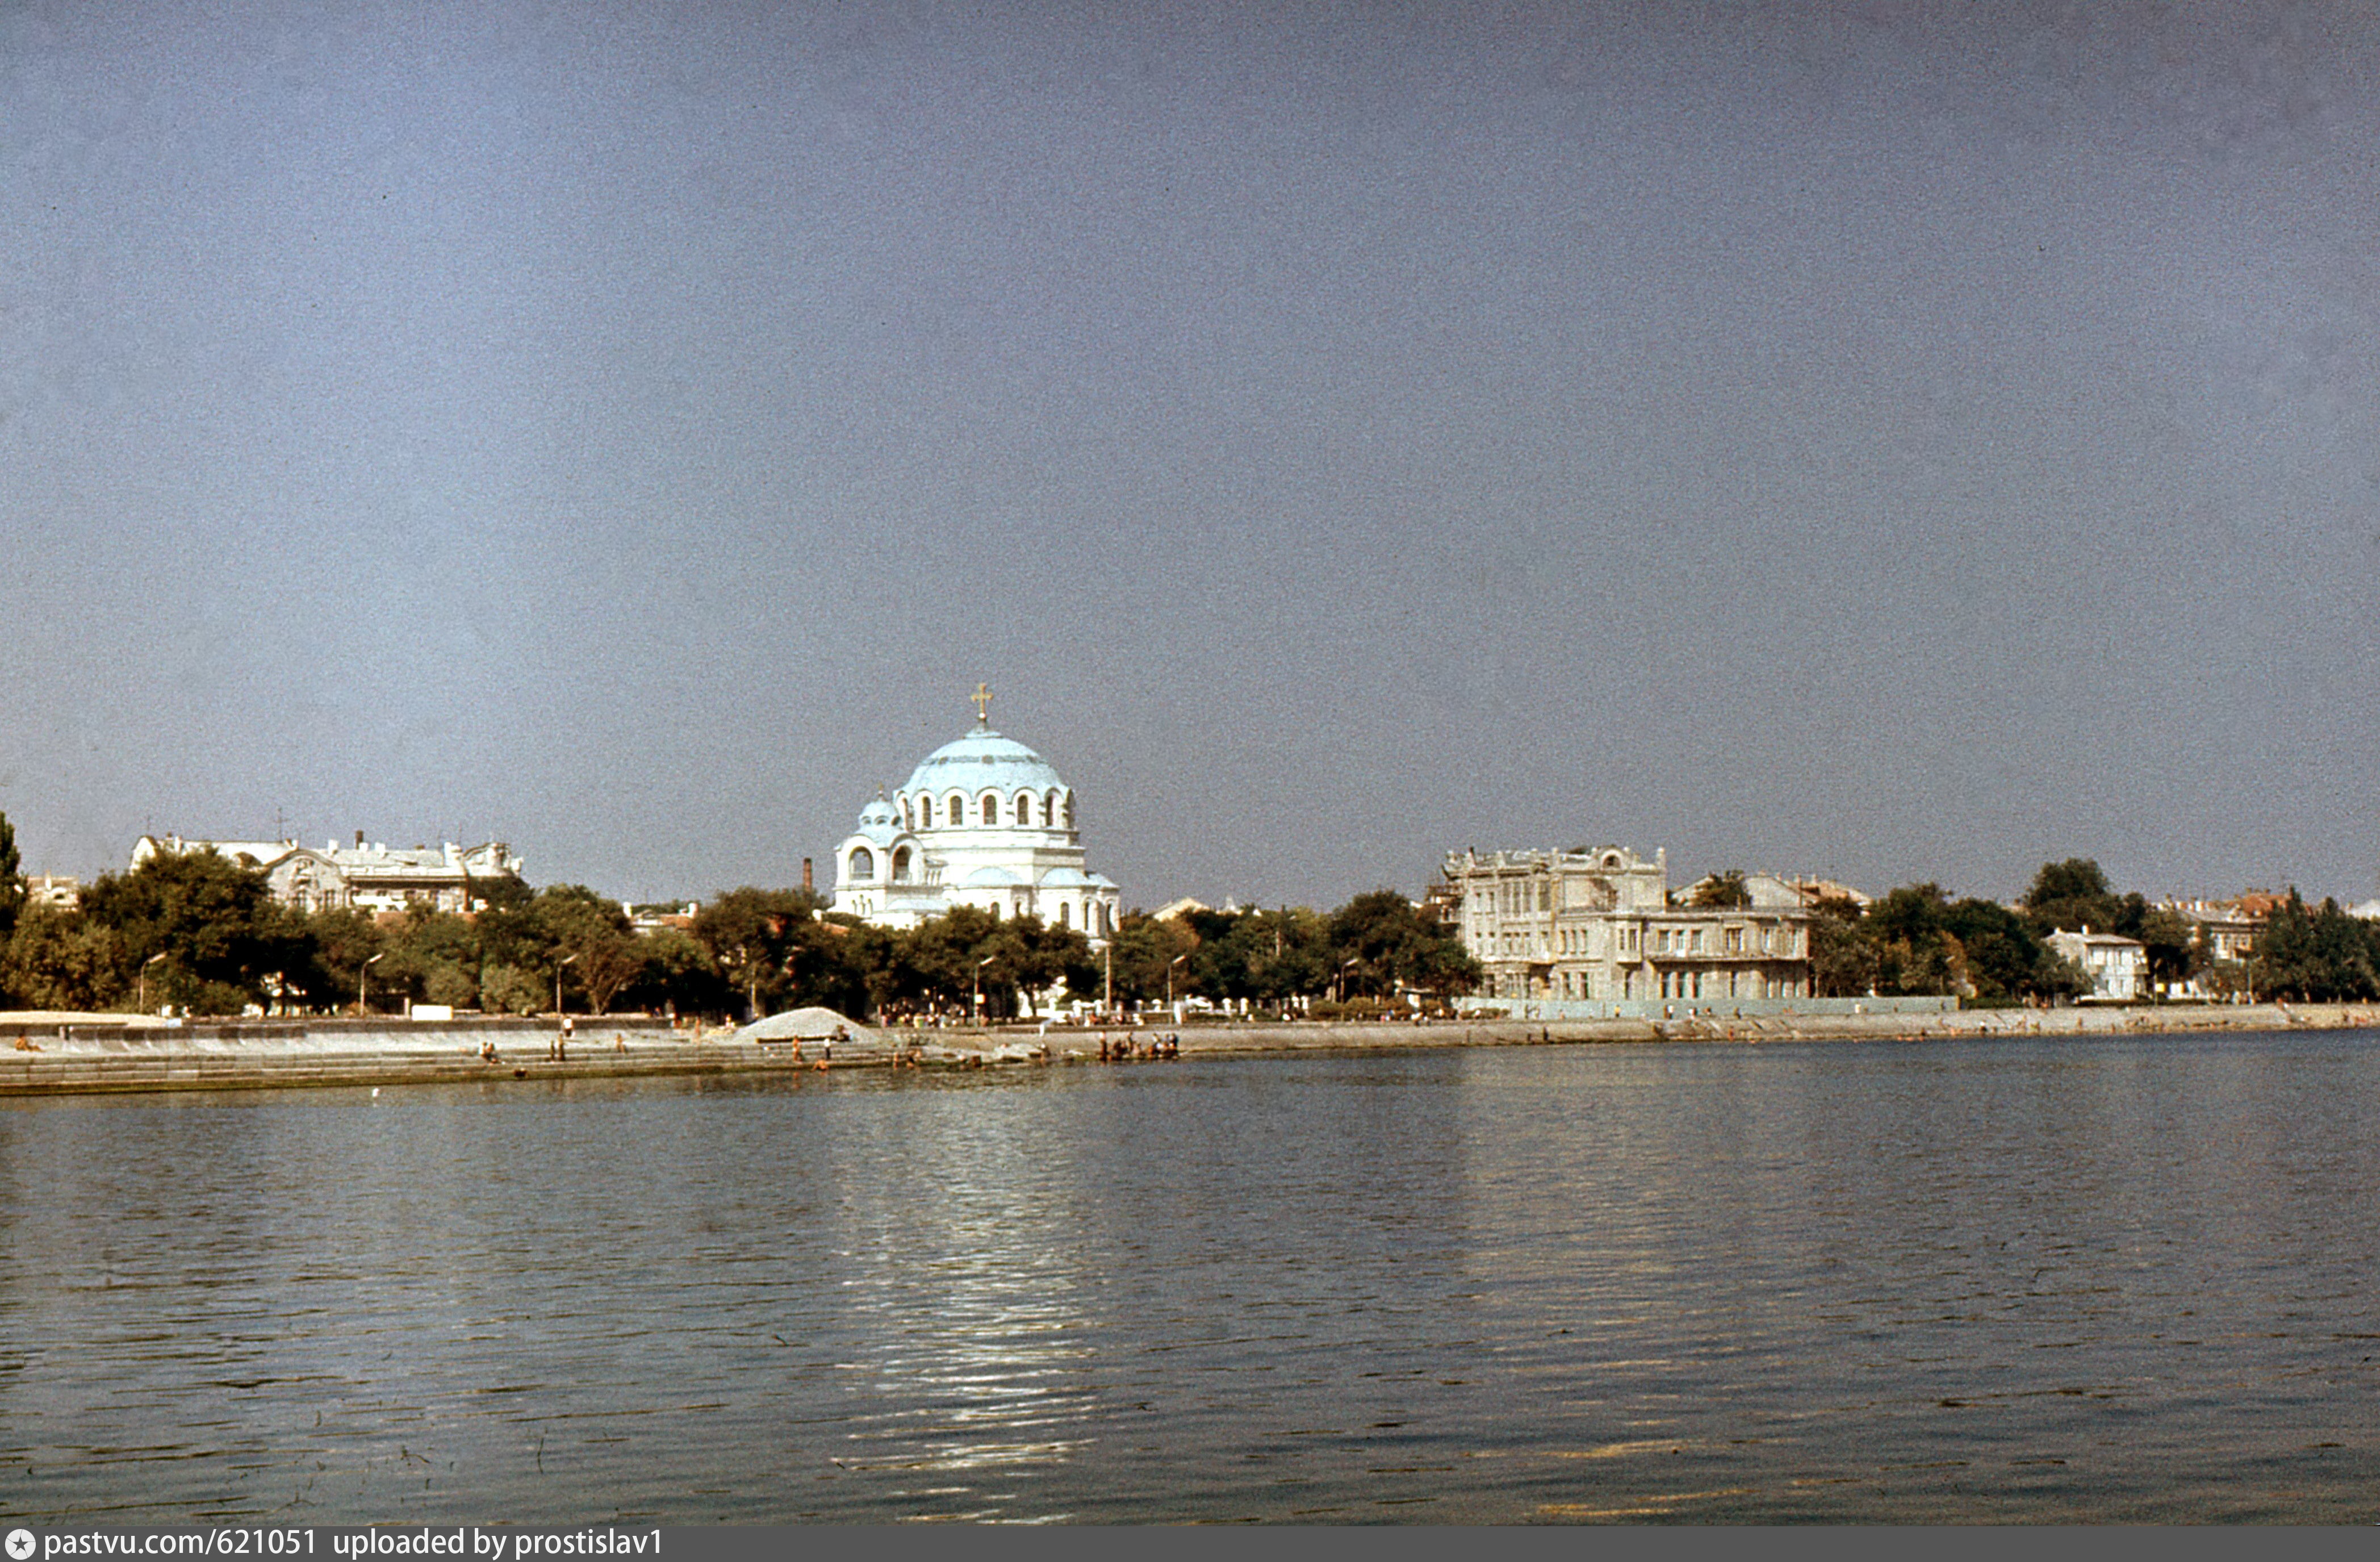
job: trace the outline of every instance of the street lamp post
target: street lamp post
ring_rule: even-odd
[[[576,955],[571,955],[559,961],[556,968],[555,985],[557,1017],[564,1013],[563,999],[563,970],[579,958]]]
[[[987,957],[976,962],[972,981],[972,1003],[974,1022],[979,1027],[981,1022],[982,1006],[980,984],[980,972],[997,957]]]
[[[1187,957],[1186,953],[1173,958],[1167,969],[1167,1006],[1170,1011],[1174,1007],[1174,992],[1173,970],[1186,960]],[[1179,1016],[1177,1012],[1175,1022],[1179,1023]]]
[[[139,971],[137,1007],[140,1012],[146,1014],[145,985],[147,970],[167,957],[164,951],[148,958]]]
[[[1351,958],[1342,964],[1339,970],[1337,983],[1339,991],[1339,1001],[1343,1004],[1346,1000],[1345,973],[1361,962],[1361,956]]]
[[[384,958],[384,952],[366,958],[359,967],[358,981],[358,1017],[362,1018],[366,1012],[366,987],[370,967]]]

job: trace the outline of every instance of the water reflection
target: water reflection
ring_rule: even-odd
[[[2361,1206],[2380,1160],[2371,1038],[2367,1036],[1815,1047],[1538,1048],[1375,1058],[1298,1057],[929,1079],[666,1082],[21,1104],[0,1113],[0,1505],[31,1515],[426,1519],[1512,1519],[2252,1518],[2365,1515],[2380,1460],[2372,1293],[2380,1244]]]

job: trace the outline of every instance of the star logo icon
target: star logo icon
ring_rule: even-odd
[[[13,1562],[25,1562],[33,1556],[36,1548],[35,1537],[29,1530],[18,1528],[8,1532],[5,1542],[6,1556]]]

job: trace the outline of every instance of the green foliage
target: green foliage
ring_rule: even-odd
[[[623,907],[580,885],[549,885],[528,909],[542,931],[552,967],[584,995],[590,1013],[607,1013],[613,999],[643,972],[646,955]]]
[[[1938,885],[1927,883],[1896,888],[1864,910],[1846,898],[1821,901],[1811,932],[1814,994],[1823,996],[1959,995],[1986,1005],[2071,995],[2082,989],[2081,976],[2048,946],[2030,919],[1985,899],[1969,897],[1952,903]]]
[[[2331,898],[2311,911],[2293,887],[2286,902],[2275,910],[2255,940],[2251,957],[2252,991],[2258,997],[2315,1002],[2356,1002],[2380,997],[2380,928],[2346,914]]]
[[[1712,909],[1749,908],[1754,902],[1743,872],[1731,870],[1712,876],[1696,888],[1691,902],[1694,907]]]
[[[780,1002],[789,991],[788,970],[803,924],[814,921],[815,897],[792,890],[768,890],[746,886],[719,895],[698,910],[691,933],[733,989],[742,994],[744,1017],[753,1019],[788,1006]]]
[[[483,968],[480,982],[481,1008],[492,1014],[530,1015],[543,1012],[550,1001],[551,987],[537,976],[510,964],[493,964]]]
[[[148,1005],[176,1005],[195,1013],[238,1013],[247,1004],[261,1004],[310,957],[296,921],[272,899],[262,872],[244,868],[211,852],[159,854],[122,876],[103,874],[83,894],[80,914],[115,934],[121,961],[115,975],[119,989],[136,989],[145,969]]]
[[[18,920],[0,959],[0,991],[16,1006],[37,1009],[98,1012],[114,1008],[128,997],[120,983],[121,949],[114,931],[77,913],[42,905],[29,906]]]
[[[1393,890],[1381,889],[1358,896],[1329,920],[1330,951],[1344,977],[1346,992],[1390,997],[1401,988],[1411,987],[1442,996],[1471,991],[1481,976],[1480,965],[1462,949],[1454,928],[1427,917],[1421,909]]]
[[[4,812],[0,812],[0,941],[5,941],[16,925],[26,900],[27,889],[20,871],[21,860],[16,842],[14,827]]]
[[[2150,910],[2141,894],[2117,895],[2095,860],[2070,859],[2059,863],[2046,864],[2036,874],[2022,903],[2034,932],[2045,936],[2057,930],[2080,931],[2085,928],[2143,940]]]

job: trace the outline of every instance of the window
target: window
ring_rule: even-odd
[[[849,876],[854,882],[873,879],[875,872],[874,859],[871,852],[866,848],[857,848],[852,852],[849,860]]]
[[[894,883],[906,883],[911,879],[912,853],[908,848],[903,847],[896,849],[892,860],[892,877]]]
[[[1058,926],[1062,930],[1070,927],[1071,907],[1067,904],[1062,901],[1058,907]]]
[[[947,799],[946,815],[949,824],[955,826],[965,825],[966,820],[965,801],[960,794],[953,793]]]
[[[999,812],[998,799],[995,794],[987,793],[980,799],[981,810],[981,823],[989,826],[998,824]]]
[[[920,828],[932,827],[934,821],[934,805],[929,796],[918,799],[918,823]]]
[[[1032,824],[1032,799],[1029,794],[1019,794],[1015,800],[1014,808],[1016,824],[1022,826]]]

